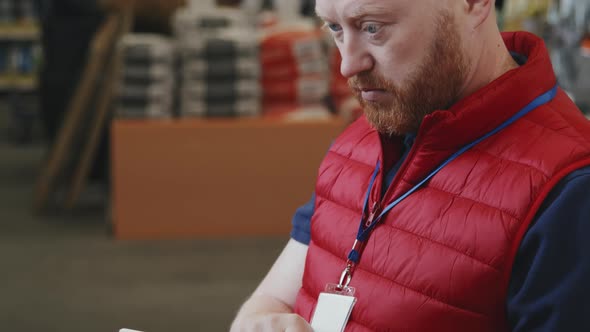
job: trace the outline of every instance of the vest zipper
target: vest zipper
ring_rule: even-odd
[[[369,214],[365,221],[365,225],[364,223],[365,228],[368,228],[373,222],[378,215],[379,215],[381,207],[381,203],[379,201],[375,201],[377,202],[374,202],[369,212]]]

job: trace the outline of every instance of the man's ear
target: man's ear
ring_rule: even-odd
[[[473,29],[475,29],[485,22],[489,17],[494,9],[495,4],[495,0],[463,0],[463,5],[464,13],[468,19],[470,27]]]

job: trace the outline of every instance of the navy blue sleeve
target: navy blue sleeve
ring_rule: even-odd
[[[311,219],[313,215],[314,211],[315,203],[315,192],[312,196],[311,200],[297,210],[292,220],[292,225],[291,238],[303,244],[309,245],[311,237],[310,233]]]
[[[590,331],[590,167],[572,173],[559,183],[546,199],[538,213],[536,219],[523,239],[514,264],[508,292],[507,307],[508,318],[513,332],[550,331]]]

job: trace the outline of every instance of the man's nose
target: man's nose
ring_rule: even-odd
[[[374,65],[374,61],[371,55],[361,43],[359,43],[352,39],[348,39],[343,41],[339,46],[339,51],[340,49],[342,60],[340,70],[342,75],[346,78],[350,78],[362,72],[370,71]]]

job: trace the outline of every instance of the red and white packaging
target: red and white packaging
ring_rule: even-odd
[[[304,104],[319,102],[329,94],[329,84],[327,78],[319,76],[321,77],[308,77],[300,78],[289,81],[283,81],[279,82],[273,81],[263,81],[262,83],[264,98],[264,102],[290,102]]]

